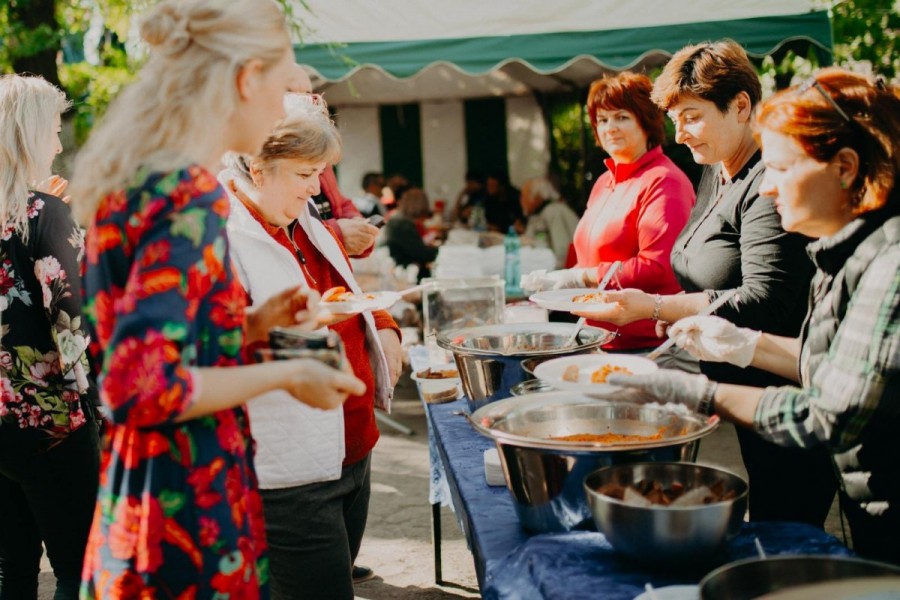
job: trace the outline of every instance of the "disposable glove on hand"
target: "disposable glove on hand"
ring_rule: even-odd
[[[710,415],[717,384],[711,381],[704,375],[689,374],[682,371],[666,369],[662,369],[652,373],[638,375],[610,374],[607,379],[607,383],[628,388],[635,388],[654,398],[661,403],[675,403],[684,404],[688,409]]]
[[[752,361],[757,344],[761,336],[759,331],[738,327],[729,321],[720,317],[710,316],[694,316],[679,320],[668,330],[668,335],[675,340],[676,345],[685,350],[699,360],[714,362],[726,362],[741,367],[747,367]]]
[[[589,287],[585,282],[585,274],[591,270],[583,268],[572,268],[550,271],[546,276],[554,281],[552,289],[557,290],[567,288],[580,288]]]
[[[522,289],[538,292],[552,289],[553,281],[547,277],[547,271],[543,269],[540,269],[521,275],[520,285]]]

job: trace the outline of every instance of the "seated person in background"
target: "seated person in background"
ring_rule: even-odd
[[[520,204],[525,218],[524,235],[539,242],[542,237],[556,257],[556,268],[563,267],[579,219],[575,212],[562,200],[559,193],[547,177],[537,177],[529,180],[522,186]]]
[[[410,188],[403,193],[398,204],[398,208],[387,222],[384,233],[384,244],[388,247],[391,256],[397,265],[404,267],[416,263],[419,267],[419,279],[430,276],[429,263],[433,262],[437,256],[438,249],[427,245],[423,240],[424,228],[423,221],[430,216],[431,212],[428,198],[424,191],[419,188]]]
[[[353,201],[356,207],[364,217],[369,217],[375,215],[385,215],[385,208],[381,201],[381,196],[382,190],[385,186],[384,176],[380,173],[374,172],[368,172],[363,176],[361,184],[365,194]]]
[[[511,225],[524,220],[519,202],[520,191],[511,185],[507,173],[499,171],[488,175],[486,182],[486,191],[484,205],[485,215],[488,230],[506,233]]]
[[[385,206],[386,211],[388,215],[397,209],[397,204],[403,193],[411,187],[409,180],[403,174],[394,174],[386,179],[385,187],[382,191],[382,202]]]
[[[474,171],[468,171],[465,176],[465,185],[458,195],[449,215],[451,224],[458,222],[467,225],[469,217],[474,206],[483,204],[485,193],[485,182],[484,177],[481,173]]]

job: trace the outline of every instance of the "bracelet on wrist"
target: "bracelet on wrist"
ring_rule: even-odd
[[[654,307],[651,319],[658,321],[660,320],[660,315],[662,304],[662,296],[658,293],[653,295]]]
[[[712,415],[714,411],[714,402],[718,384],[715,382],[709,382],[707,386],[706,392],[697,407],[697,412],[704,415]]]

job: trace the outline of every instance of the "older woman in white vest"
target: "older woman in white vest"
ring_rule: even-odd
[[[399,328],[384,310],[332,321],[327,326],[342,336],[350,368],[367,385],[366,393],[349,399],[346,408],[326,412],[299,405],[277,391],[249,402],[252,433],[257,442],[257,468],[265,513],[273,596],[277,598],[353,598],[351,571],[365,527],[370,491],[370,453],[378,437],[373,407],[388,408],[400,367]],[[321,292],[338,285],[359,293],[346,252],[332,230],[320,219],[310,198],[319,192],[319,176],[326,166],[338,162],[341,152],[341,138],[327,115],[300,95],[286,96],[287,117],[276,127],[257,157],[232,156],[218,177],[232,199],[228,228],[236,270],[254,304],[262,302],[287,286],[304,285]]]

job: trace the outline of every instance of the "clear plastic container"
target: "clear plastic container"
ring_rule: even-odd
[[[496,277],[484,277],[482,278],[436,279],[425,279],[422,283],[429,283],[422,294],[425,344],[429,352],[429,363],[435,364],[445,363],[454,360],[450,353],[438,347],[434,339],[438,332],[453,329],[502,323],[505,303],[504,281]]]

